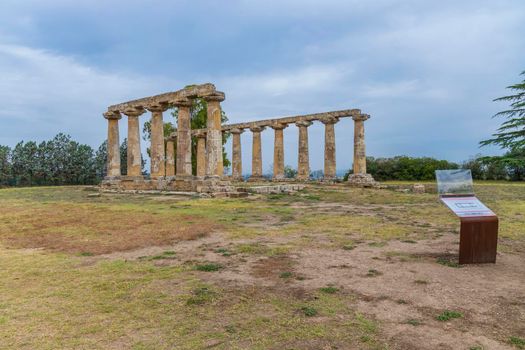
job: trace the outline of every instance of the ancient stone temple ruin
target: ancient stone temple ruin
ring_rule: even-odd
[[[286,179],[286,181],[308,182],[310,175],[308,144],[308,128],[314,122],[322,122],[325,127],[324,162],[324,181],[333,181],[336,177],[335,124],[342,118],[352,118],[355,124],[353,173],[349,178],[348,184],[364,186],[374,185],[374,180],[366,171],[366,160],[364,130],[364,121],[370,117],[357,109],[353,109],[270,119],[236,124],[222,125],[220,104],[225,98],[225,93],[216,90],[214,84],[203,84],[188,87],[181,90],[126,102],[108,107],[104,115],[108,122],[108,163],[107,176],[102,184],[102,188],[122,191],[147,190],[160,190],[206,192],[226,192],[235,190],[234,184],[243,180],[241,153],[241,134],[248,129],[252,134],[252,172],[248,181],[253,182],[263,181],[261,134],[266,128],[273,129],[275,137],[273,156],[273,182],[285,181],[284,166],[284,150],[283,130],[292,124],[299,128],[298,157],[298,170],[296,179]],[[145,178],[141,172],[142,161],[141,157],[139,117],[147,111],[151,112],[151,173],[149,178]],[[207,103],[207,129],[191,130],[190,109],[194,98],[203,98]],[[127,116],[128,126],[127,175],[122,176],[120,172],[119,129],[119,121],[123,115]],[[224,176],[222,149],[223,133],[229,133],[233,136],[232,149],[232,176]],[[163,125],[163,112],[172,107],[178,107],[178,118],[177,131],[165,138]],[[196,157],[197,161],[196,174],[192,174],[192,136],[197,139]]]

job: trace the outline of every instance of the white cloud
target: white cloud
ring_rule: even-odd
[[[108,105],[158,92],[158,86],[168,85],[162,78],[149,80],[139,76],[131,77],[101,71],[79,63],[73,58],[60,55],[47,51],[23,46],[0,44],[0,100],[4,102],[0,107],[0,144],[12,144],[22,139],[34,139],[39,140],[52,137],[59,132],[69,133],[78,140],[95,146],[105,138],[105,122],[101,115]]]

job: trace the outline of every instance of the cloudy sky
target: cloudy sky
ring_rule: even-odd
[[[478,142],[492,133],[501,122],[490,117],[506,106],[491,100],[506,93],[505,87],[520,80],[519,73],[525,69],[525,2],[521,0],[424,1],[364,0],[197,1],[137,0],[1,0],[0,5],[0,144],[13,146],[20,140],[44,140],[64,131],[80,142],[97,147],[106,137],[106,122],[101,115],[109,105],[140,97],[177,90],[188,84],[211,82],[227,94],[223,107],[232,122],[236,122],[357,107],[373,117],[366,122],[367,154],[375,157],[400,155],[427,156],[460,161],[478,153],[498,154],[498,148],[478,148]],[[349,168],[352,162],[353,121],[344,119],[336,127],[338,169]],[[310,128],[310,150],[312,169],[321,168],[323,163],[323,127],[317,124]],[[286,164],[297,166],[297,130],[291,126],[285,130]],[[263,134],[265,170],[271,164],[273,136],[270,129]],[[246,171],[250,169],[251,137],[246,132],[243,136],[243,158]],[[121,122],[121,138],[126,134],[125,123]]]

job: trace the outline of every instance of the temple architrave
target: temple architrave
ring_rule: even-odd
[[[255,182],[263,181],[261,133],[266,129],[274,131],[273,172],[272,180],[277,182],[286,181],[307,182],[310,178],[308,128],[315,122],[323,122],[325,131],[324,144],[324,181],[333,182],[336,178],[336,158],[335,125],[343,118],[352,118],[354,122],[353,174],[349,177],[348,184],[359,186],[374,186],[375,182],[371,175],[366,173],[366,161],[364,123],[370,116],[357,109],[352,109],[270,119],[241,123],[222,125],[220,104],[225,98],[225,93],[217,91],[213,83],[192,86],[176,91],[130,101],[108,107],[104,115],[108,122],[108,152],[107,175],[101,187],[121,191],[154,190],[203,192],[222,192],[235,191],[234,183],[243,181],[241,135],[246,131],[251,132],[253,140],[252,147],[252,172],[248,181]],[[285,179],[284,168],[284,129],[292,125],[299,127],[298,158],[298,171],[295,179]],[[142,175],[141,168],[140,126],[139,117],[147,112],[151,112],[151,175],[147,178]],[[202,97],[207,103],[207,125],[205,129],[192,130],[190,116],[191,100]],[[128,125],[127,175],[120,174],[119,121],[123,115],[127,117]],[[223,133],[232,134],[232,176],[224,175],[222,149]],[[177,131],[164,138],[163,112],[172,107],[178,108]],[[197,161],[196,174],[192,173],[192,137],[197,139],[196,156]]]

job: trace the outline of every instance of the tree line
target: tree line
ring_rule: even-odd
[[[90,146],[76,142],[68,135],[60,133],[52,139],[38,143],[33,141],[21,141],[13,148],[0,145],[0,186],[45,186],[68,185],[89,185],[98,184],[107,175],[107,142],[102,143],[96,151]],[[127,142],[125,139],[120,147],[121,159],[121,168],[122,174],[127,174]]]
[[[37,143],[33,141],[20,142],[12,149],[6,146],[0,146],[0,186],[34,186],[57,185],[89,185],[98,184],[107,174],[107,142],[102,143],[96,151],[90,146],[76,142],[68,135],[60,133],[50,140]],[[483,180],[504,180],[525,181],[525,151],[511,150],[501,157],[489,157],[477,156],[461,163],[457,163],[426,157],[417,158],[405,156],[400,156],[389,158],[381,158],[367,157],[367,170],[377,181],[395,180],[418,181],[430,181],[434,179],[434,171],[440,169],[470,169],[474,179]],[[121,171],[122,175],[127,175],[127,141],[125,138],[120,147],[121,163]],[[297,171],[288,165],[285,170],[287,177],[295,177]],[[143,170],[145,164],[143,158]]]
[[[388,158],[381,158],[367,157],[367,172],[373,176],[377,181],[397,180],[408,181],[430,181],[435,179],[435,170],[446,169],[470,169],[472,173],[472,177],[477,180],[500,180],[521,181],[525,181],[525,162],[519,160],[514,162],[502,161],[496,157],[485,157],[478,155],[464,162],[458,163],[427,157],[419,157],[399,156]],[[513,155],[507,154],[502,157],[509,158],[519,159],[520,155],[516,154]],[[346,180],[351,172],[351,171],[344,176]],[[525,152],[522,152],[521,157],[525,157]]]

